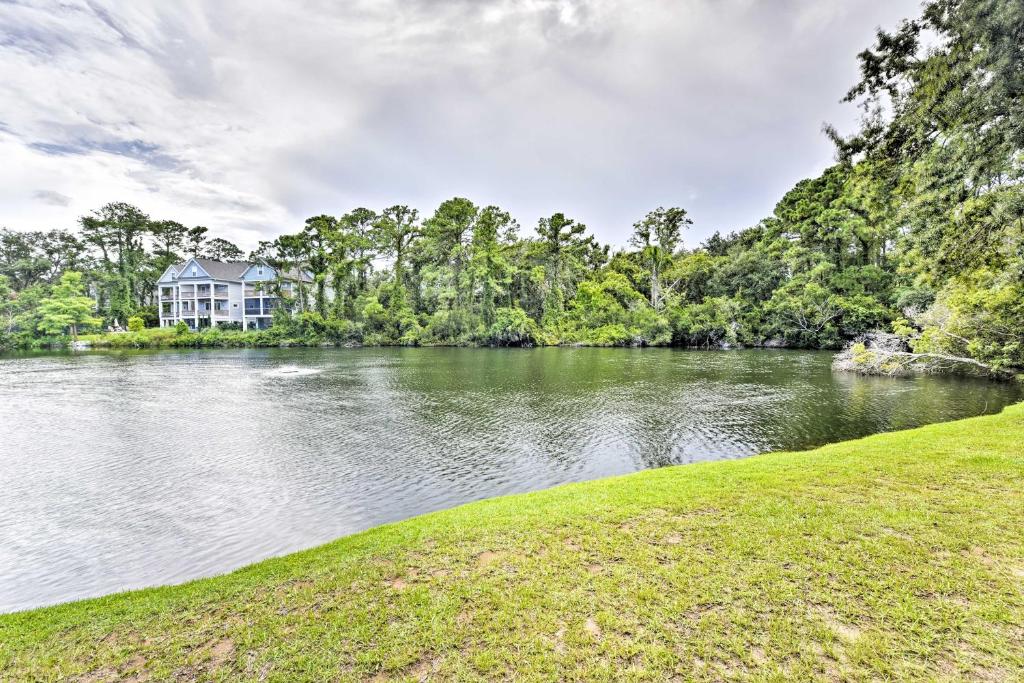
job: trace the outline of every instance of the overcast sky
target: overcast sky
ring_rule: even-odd
[[[875,30],[917,13],[919,0],[366,0],[362,1],[142,0],[0,0],[0,226],[21,229],[73,228],[77,217],[111,200],[132,202],[155,217],[202,225],[248,249],[262,238],[299,229],[306,216],[407,203],[427,214],[443,199],[457,195],[506,208],[527,228],[541,216],[560,210],[588,224],[602,241],[624,245],[633,221],[658,204],[685,206],[695,221],[690,247],[714,231],[745,228],[769,213],[785,189],[831,164],[834,152],[820,130],[825,120],[849,128],[858,111],[838,101],[857,76],[856,53],[871,44]]]

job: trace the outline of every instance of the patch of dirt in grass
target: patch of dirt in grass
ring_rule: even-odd
[[[831,630],[843,641],[850,642],[857,640],[862,633],[861,629],[854,625],[852,625],[841,620],[832,608],[826,605],[817,605],[812,608],[812,613],[825,623],[827,627]]]
[[[388,582],[388,585],[395,590],[401,591],[406,589],[409,585],[408,581],[401,577],[398,577]]]
[[[967,551],[968,550],[963,551],[963,556],[975,559],[984,566],[989,568],[995,565],[995,560],[990,556],[987,553],[983,548],[976,546]]]
[[[472,613],[468,610],[463,610],[456,615],[455,620],[456,624],[460,625],[464,625],[472,621]]]
[[[1012,680],[1008,672],[1004,669],[996,667],[979,667],[972,670],[970,680],[982,683],[1006,683]]]
[[[711,507],[707,508],[700,508],[680,513],[681,514],[673,515],[678,519],[684,520],[721,514],[721,509]]]
[[[80,683],[110,683],[114,682],[125,683],[140,683],[150,680],[150,674],[144,670],[146,662],[144,657],[137,655],[118,669],[111,667],[105,667],[68,679]]]
[[[594,575],[599,574],[603,571],[603,565],[595,563],[588,565],[587,570],[590,574]]]
[[[501,561],[506,557],[507,553],[500,551],[485,551],[477,556],[476,566],[479,570]]]
[[[725,660],[715,660],[715,669],[721,674],[722,679],[729,680],[737,680],[746,669],[740,660],[733,658],[727,661]]]
[[[673,532],[664,538],[664,542],[669,545],[677,545],[683,542],[684,539],[681,533]]]
[[[119,681],[120,678],[116,670],[109,668],[103,668],[69,679],[78,683],[105,683],[113,681]]]
[[[554,635],[554,649],[555,653],[560,655],[565,653],[566,649],[564,640],[566,631],[565,625],[561,625]]]
[[[972,605],[971,601],[965,596],[957,594],[943,596],[941,599],[947,603],[961,609],[966,609],[971,607]]]
[[[228,661],[234,652],[235,648],[234,642],[231,638],[225,637],[218,640],[212,641],[205,646],[208,654],[207,660],[205,664],[208,669],[218,669]]]
[[[418,681],[424,681],[429,680],[432,675],[437,673],[441,663],[439,658],[432,658],[428,659],[424,659],[413,665],[408,670],[407,675]]]
[[[585,621],[584,625],[584,629],[591,635],[595,637],[600,637],[602,634],[602,630],[594,618],[590,617]]]
[[[234,641],[228,637],[211,640],[195,649],[195,652],[203,659],[199,663],[186,666],[175,671],[173,676],[174,680],[180,680],[191,681],[209,678],[206,674],[214,673],[229,663],[235,651]]]
[[[880,529],[883,535],[894,537],[909,542],[914,542],[914,537],[908,534],[904,533],[892,528],[883,526]]]
[[[764,649],[758,645],[750,649],[751,658],[757,665],[762,666],[768,662],[768,658]]]
[[[715,603],[703,603],[701,604],[693,605],[682,614],[683,619],[690,622],[696,622],[706,614],[712,613],[721,609],[721,606]]]
[[[119,679],[129,683],[139,683],[150,680],[150,675],[145,670],[146,660],[141,656],[136,656],[130,660],[125,668],[130,674]]]

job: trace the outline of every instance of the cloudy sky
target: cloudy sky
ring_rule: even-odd
[[[0,0],[0,225],[16,229],[72,228],[79,216],[109,201],[131,201],[154,217],[201,225],[250,249],[258,239],[296,230],[308,215],[407,202],[427,214],[442,200],[455,195],[507,208],[527,227],[542,215],[562,211],[587,223],[602,240],[623,245],[634,220],[656,205],[684,205],[696,222],[689,245],[718,229],[731,231],[757,222],[795,181],[823,170],[834,154],[820,127],[825,120],[849,127],[858,112],[837,102],[857,77],[856,53],[871,43],[875,29],[917,13],[919,0],[358,0],[348,2],[243,0]]]

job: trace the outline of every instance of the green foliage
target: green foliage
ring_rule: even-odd
[[[651,307],[644,296],[635,289],[624,274],[609,271],[600,282],[588,280],[581,283],[570,307],[559,328],[561,337],[567,342],[603,346],[652,345],[669,343],[671,334],[668,320]]]
[[[143,318],[138,316],[134,316],[129,318],[127,322],[127,327],[130,332],[136,332],[140,331],[145,328],[145,322]]]
[[[495,310],[495,320],[481,340],[485,344],[500,346],[532,346],[541,342],[542,336],[537,324],[523,309],[516,307],[502,307]]]
[[[977,359],[999,369],[1024,367],[1024,282],[987,269],[982,269],[966,277],[956,278],[940,291],[935,303],[916,319],[922,333],[913,340],[912,345],[916,352],[934,352]]]
[[[72,338],[77,338],[78,331],[99,325],[102,321],[93,315],[95,308],[95,302],[84,294],[82,282],[82,274],[74,271],[66,271],[61,277],[59,283],[52,288],[50,296],[40,302],[38,328],[44,332],[53,335],[71,334]]]
[[[699,303],[670,308],[669,312],[673,342],[680,345],[707,348],[717,346],[733,346],[739,344],[746,336],[741,320],[743,305],[741,301],[727,297],[710,297]]]
[[[463,196],[445,200],[423,221],[417,209],[398,203],[379,212],[362,207],[340,216],[310,216],[300,231],[261,243],[252,255],[282,272],[307,271],[314,282],[287,296],[277,281],[266,286],[282,298],[271,332],[241,339],[231,330],[178,334],[175,344],[209,343],[548,344],[838,347],[866,333],[892,327],[919,352],[967,358],[999,369],[1024,367],[1021,302],[1024,273],[1024,103],[1022,84],[1024,5],[992,0],[927,0],[920,16],[878,35],[877,44],[860,54],[861,78],[846,98],[865,107],[861,128],[848,137],[828,129],[839,150],[839,162],[785,192],[769,216],[746,230],[714,234],[698,248],[684,248],[683,236],[692,222],[683,207],[656,208],[634,223],[629,248],[610,255],[581,222],[558,211],[537,221],[534,235],[519,236],[519,222],[498,206],[479,206]],[[63,231],[24,233],[0,230],[0,276],[7,279],[0,344],[30,346],[72,329],[52,303],[62,273],[78,272],[107,322],[137,316],[153,327],[157,317],[149,302],[157,276],[184,255],[199,254],[228,259],[241,254],[236,245],[171,220],[153,220],[131,204],[111,203],[82,218],[79,236]]]

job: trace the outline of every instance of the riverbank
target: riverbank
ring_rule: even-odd
[[[16,680],[230,679],[257,680],[463,679],[520,677],[524,679],[717,678],[1013,680],[1024,675],[1024,404],[1003,413],[831,445],[815,450],[668,468],[477,503],[370,530],[315,549],[257,564],[226,576],[0,617],[0,678]]]
[[[86,350],[94,349],[239,348],[366,346],[374,347],[407,346],[489,347],[493,346],[633,347],[668,347],[677,346],[666,341],[654,342],[632,335],[626,331],[612,335],[600,335],[584,340],[540,334],[517,337],[503,341],[492,338],[455,341],[422,337],[395,339],[379,334],[365,333],[358,327],[350,327],[297,330],[277,326],[262,330],[245,330],[230,328],[207,328],[196,331],[172,328],[146,328],[142,330],[79,335],[78,339],[74,341],[67,337],[36,339],[11,346],[11,350],[68,349]],[[777,340],[769,340],[762,344],[748,346],[752,348],[780,349],[792,348]],[[724,343],[708,346],[696,346],[687,348],[716,349],[744,348],[738,345]]]

